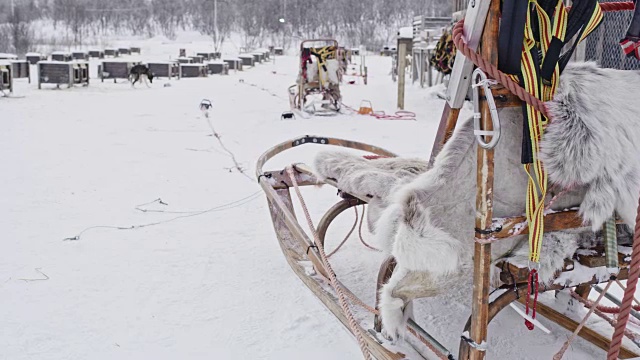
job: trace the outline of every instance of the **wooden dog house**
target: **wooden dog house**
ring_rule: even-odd
[[[47,60],[47,56],[44,55],[39,53],[32,52],[26,54],[26,60],[32,65],[36,65],[38,62]]]
[[[129,79],[130,73],[131,68],[136,65],[141,63],[140,62],[126,61],[103,61],[101,66],[99,68],[99,74],[102,82],[104,82],[104,79],[114,79],[114,83],[119,79]]]
[[[103,59],[105,56],[105,51],[101,50],[90,50],[89,52],[89,56],[90,58],[94,58]]]
[[[104,51],[104,56],[113,57],[118,57],[120,54],[118,49],[112,48],[106,48]]]
[[[0,92],[9,91],[11,94],[13,91],[13,87],[12,66],[8,61],[0,60]]]
[[[66,62],[72,61],[73,59],[71,54],[67,52],[63,51],[56,51],[51,54],[51,61]]]
[[[218,62],[210,62],[207,64],[208,68],[210,74],[213,74],[228,75],[229,71],[229,64],[225,62],[221,61],[216,61]]]
[[[165,62],[155,62],[147,64],[151,72],[155,77],[172,79],[170,78],[179,78],[180,74],[180,69],[178,63],[171,61]]]
[[[27,78],[30,84],[30,65],[28,61],[26,60],[12,60],[10,62],[12,70],[12,77],[15,78]]]
[[[203,64],[180,64],[180,78],[206,77],[208,76],[208,69],[207,65]]]
[[[68,62],[50,61],[42,61],[38,63],[38,88],[41,89],[41,84],[55,84],[58,88],[60,84],[66,84],[69,88],[76,84],[87,86],[89,85],[89,66],[87,61],[72,61]]]

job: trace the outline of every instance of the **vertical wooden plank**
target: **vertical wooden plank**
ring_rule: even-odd
[[[432,51],[428,51],[426,55],[427,59],[426,57],[427,75],[427,81],[428,87],[432,87],[433,85],[432,64],[431,66],[430,60],[432,53]]]
[[[398,92],[397,105],[398,109],[404,110],[405,81],[405,71],[406,63],[407,47],[405,39],[399,39],[398,44],[398,60],[397,64],[398,68]]]
[[[436,135],[430,157],[429,165],[432,166],[435,158],[441,150],[442,148],[450,138],[456,126],[460,111],[460,109],[452,109],[448,103],[445,103],[445,107],[443,111],[439,126]]]
[[[491,245],[474,243],[474,273],[472,307],[472,317],[470,333],[470,338],[477,344],[486,344],[489,318],[488,305],[491,256]],[[476,213],[475,227],[479,229],[488,229],[492,224],[493,208],[494,151],[478,147],[477,156],[477,180]],[[484,26],[481,45],[481,56],[497,66],[497,45],[500,16],[500,0],[491,0],[489,13]],[[489,131],[493,130],[489,109],[486,101],[481,101],[482,128]],[[486,352],[472,346],[469,358],[473,360],[481,360],[485,358]],[[487,235],[479,235],[483,238]]]

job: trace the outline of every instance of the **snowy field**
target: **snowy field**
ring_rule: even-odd
[[[150,88],[94,79],[88,88],[37,90],[36,81],[16,80],[15,99],[0,99],[0,285],[0,359],[361,359],[356,341],[290,270],[277,243],[265,201],[256,182],[231,169],[233,162],[220,148],[198,106],[202,98],[213,101],[212,125],[251,176],[256,159],[269,147],[293,137],[310,134],[357,140],[381,146],[404,156],[428,157],[444,103],[432,90],[407,86],[407,109],[416,112],[418,121],[386,121],[355,115],[281,121],[280,114],[288,109],[286,88],[295,80],[297,59],[289,56],[226,76],[154,82]],[[508,308],[491,323],[489,359],[550,359],[570,333],[542,318],[553,334],[527,331],[521,318]],[[461,331],[470,311],[471,273],[468,286],[445,297],[417,301],[417,321],[456,354]],[[332,260],[339,278],[370,304],[374,301],[375,280],[382,255],[365,248],[354,237]],[[375,110],[395,111],[396,88],[389,75],[391,58],[368,56],[369,85],[343,85],[344,102],[356,108],[363,99],[371,100]],[[143,60],[164,60],[184,46],[191,54],[204,48],[197,43],[179,44],[148,41],[142,44]],[[337,200],[334,188],[306,188],[304,193],[315,221]],[[318,148],[309,145],[267,164],[267,169],[281,169],[292,162],[311,162]],[[605,353],[580,339],[571,346],[564,359],[600,359]],[[347,211],[329,231],[328,248],[335,246],[351,226],[354,216]],[[544,294],[543,301],[553,303],[553,294]]]

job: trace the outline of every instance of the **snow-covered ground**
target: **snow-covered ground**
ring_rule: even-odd
[[[386,121],[355,115],[281,121],[280,114],[288,109],[286,89],[295,79],[297,59],[280,56],[274,61],[225,76],[154,82],[150,88],[93,79],[89,87],[58,90],[46,87],[42,90],[22,79],[16,81],[16,99],[0,99],[0,359],[361,359],[357,343],[290,270],[275,239],[265,199],[256,183],[231,169],[234,165],[218,144],[197,106],[203,98],[213,101],[212,123],[224,142],[251,175],[258,155],[275,144],[307,133],[357,140],[378,145],[405,156],[428,157],[444,103],[430,90],[407,86],[407,109],[416,112],[418,121]],[[527,332],[521,318],[508,308],[490,325],[490,357],[504,359],[549,359],[570,333],[542,319],[553,333]],[[418,301],[417,321],[457,354],[460,333],[469,314],[470,286],[445,297]],[[369,303],[373,303],[377,269],[383,257],[353,239],[332,260],[340,279]],[[396,88],[389,75],[391,58],[368,56],[369,85],[343,85],[344,102],[356,108],[363,99],[372,101],[375,110],[395,111]],[[154,40],[141,43],[144,60],[176,58],[178,48],[185,47],[191,54],[206,48],[204,43],[165,43]],[[304,189],[316,223],[326,209],[338,200],[333,188]],[[318,147],[302,147],[269,163],[267,169],[280,169],[292,162],[310,162]],[[578,339],[564,359],[601,359],[604,352]],[[329,230],[328,247],[335,246],[351,226],[354,216],[347,213]],[[554,302],[552,294],[544,294],[544,301]]]

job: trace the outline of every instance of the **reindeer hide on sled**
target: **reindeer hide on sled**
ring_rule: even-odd
[[[476,183],[476,147],[472,120],[468,119],[458,125],[452,137],[435,159],[433,167],[427,170],[427,162],[419,159],[388,159],[366,160],[354,155],[340,152],[323,152],[316,157],[315,167],[321,177],[336,179],[341,190],[349,193],[370,195],[369,224],[379,246],[395,257],[397,265],[391,277],[381,290],[380,309],[384,329],[389,336],[398,337],[406,319],[408,306],[413,299],[436,296],[459,285],[461,276],[467,276],[471,272],[474,231]],[[580,216],[592,227],[544,234],[539,273],[541,282],[550,282],[556,272],[581,244],[594,241],[594,232],[616,211],[628,226],[635,222],[636,200],[640,192],[640,126],[634,101],[640,93],[640,73],[599,68],[593,63],[570,64],[564,71],[554,100],[546,104],[552,119],[541,143],[541,158],[549,174],[550,184],[560,190],[570,189],[554,203],[552,209],[560,210],[580,205]],[[503,135],[495,149],[494,218],[525,214],[527,176],[520,162],[523,119],[520,109],[506,108],[499,111]],[[518,236],[495,243],[492,249],[493,261],[508,256],[511,261],[527,263],[528,251],[526,236]]]

